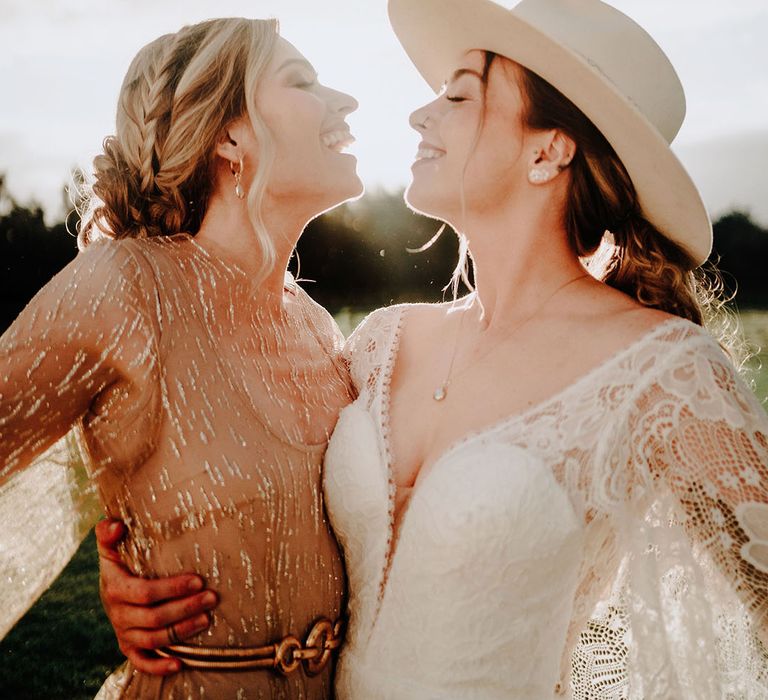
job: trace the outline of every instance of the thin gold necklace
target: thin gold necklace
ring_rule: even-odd
[[[465,372],[471,364],[466,367],[458,374],[453,377],[451,376],[453,369],[464,319],[469,307],[463,311],[459,325],[449,367],[444,380],[435,390],[432,397],[436,402],[441,402],[446,398],[451,381]],[[567,281],[555,289],[542,303],[538,305],[534,311],[506,333],[505,342],[512,335],[517,332],[535,316],[561,291],[571,284],[579,280],[590,276],[588,272]],[[477,362],[489,354],[498,345],[492,344],[489,348],[478,357],[472,361]]]

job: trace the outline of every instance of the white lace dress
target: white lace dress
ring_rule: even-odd
[[[359,398],[343,411],[326,455],[324,485],[329,515],[344,552],[350,586],[350,624],[335,683],[339,700],[462,698],[534,700],[554,697],[660,699],[768,698],[765,651],[759,638],[768,639],[768,416],[707,332],[685,320],[667,321],[545,402],[459,440],[444,453],[415,488],[393,544],[394,485],[388,455],[388,388],[405,305],[374,311],[348,340],[347,354]]]

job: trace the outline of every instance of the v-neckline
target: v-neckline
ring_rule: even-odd
[[[529,416],[566,397],[603,371],[615,364],[662,331],[677,325],[690,325],[691,321],[681,318],[669,318],[654,325],[629,343],[546,398],[526,408],[464,434],[451,443],[430,463],[421,465],[406,500],[403,504],[397,525],[395,509],[397,486],[394,476],[394,462],[390,436],[391,410],[391,382],[397,360],[404,322],[405,313],[409,305],[404,305],[399,309],[392,333],[386,361],[382,369],[379,387],[381,402],[379,428],[389,484],[389,532],[384,569],[380,586],[379,609],[384,598],[404,527],[414,499],[424,483],[448,457],[467,444],[481,437],[490,435]]]

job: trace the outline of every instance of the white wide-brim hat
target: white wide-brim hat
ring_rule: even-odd
[[[625,165],[637,192],[642,213],[660,232],[683,247],[698,265],[706,261],[712,247],[712,229],[707,210],[693,181],[669,147],[685,116],[685,98],[681,82],[665,54],[650,36],[629,17],[599,0],[523,0],[510,10],[490,0],[389,0],[389,14],[393,29],[418,70],[436,93],[469,50],[486,50],[507,57],[535,72],[571,100],[601,131]]]

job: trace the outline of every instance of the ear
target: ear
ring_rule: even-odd
[[[531,184],[537,185],[546,183],[557,177],[571,162],[576,152],[576,144],[571,138],[559,130],[542,131],[539,136],[533,140],[534,148],[528,161],[528,179]]]
[[[242,158],[246,139],[246,126],[242,118],[229,123],[222,131],[216,143],[216,155],[226,160],[230,163],[237,163]]]

